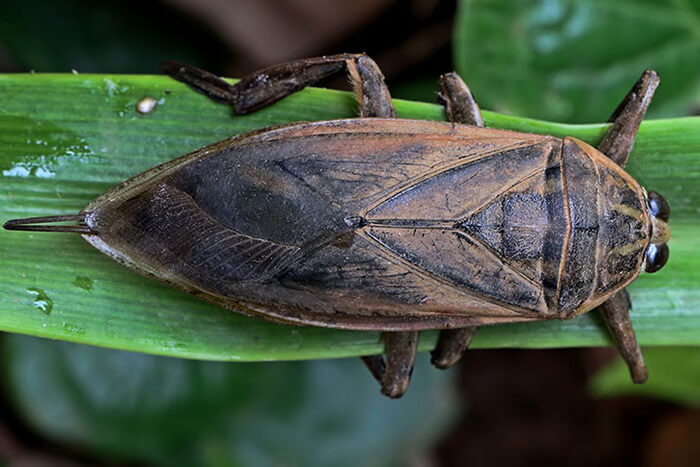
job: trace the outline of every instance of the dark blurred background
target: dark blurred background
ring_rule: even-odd
[[[1,335],[0,461],[10,465],[409,465],[413,466],[504,465],[700,465],[700,363],[696,349],[646,349],[654,362],[689,362],[683,374],[666,375],[663,388],[630,397],[626,384],[602,386],[595,382],[625,375],[614,349],[580,349],[541,351],[470,351],[458,367],[444,374],[429,369],[423,354],[408,397],[400,401],[385,401],[358,361],[251,364],[226,364],[184,361],[39,340],[29,337]],[[665,79],[650,112],[652,116],[688,116],[699,103],[699,2],[621,1],[609,4],[555,0],[524,1],[358,0],[163,0],[159,1],[7,0],[0,7],[0,72],[158,73],[158,63],[170,59],[191,63],[221,75],[239,77],[258,68],[296,58],[343,52],[366,52],[379,62],[394,97],[434,102],[437,75],[455,69],[464,76],[484,109],[566,122],[604,121],[644,68],[655,67]],[[347,90],[347,79],[341,76],[324,84]]]

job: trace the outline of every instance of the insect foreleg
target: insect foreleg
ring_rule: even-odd
[[[627,364],[634,383],[642,383],[646,381],[648,374],[643,358],[641,350],[637,342],[632,325],[629,312],[631,305],[628,292],[623,289],[608,300],[599,308],[610,331],[621,355]]]
[[[628,93],[608,120],[613,123],[598,146],[599,150],[620,166],[624,167],[632,150],[637,132],[651,101],[659,82],[658,74],[652,70],[646,70]],[[630,317],[631,302],[627,290],[621,290],[602,305],[600,309],[604,319],[615,341],[619,351],[629,368],[634,383],[643,383],[647,378],[648,373],[633,329]]]
[[[608,121],[613,123],[598,146],[599,150],[623,168],[632,149],[637,132],[659,83],[658,74],[652,70],[646,70],[625,97],[610,117]]]

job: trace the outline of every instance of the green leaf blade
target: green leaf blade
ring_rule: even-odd
[[[311,88],[250,116],[234,117],[228,107],[214,103],[164,76],[30,74],[0,76],[0,222],[11,218],[75,213],[109,187],[151,167],[233,134],[299,120],[320,120],[355,116],[356,105],[351,94]],[[237,315],[141,277],[103,256],[75,235],[0,231],[0,330],[114,348],[180,357],[230,361],[281,360],[353,356],[381,352],[379,334],[278,325]],[[697,208],[700,196],[696,187],[700,172],[700,118],[685,118],[644,122],[628,170],[644,185],[665,195],[672,207],[671,262],[661,273],[641,277],[632,287],[635,324],[641,343],[660,345],[700,345],[699,257]],[[590,314],[575,320],[481,328],[473,347],[553,347],[609,344],[610,340],[598,315]],[[564,125],[483,112],[488,126],[575,136],[595,144],[608,125]],[[397,100],[398,115],[405,118],[443,119],[442,109],[435,105]],[[160,102],[153,112],[142,116],[134,108],[143,96],[151,96]],[[39,289],[54,303],[49,315],[40,309]],[[436,332],[427,332],[421,338],[421,350],[434,347]]]

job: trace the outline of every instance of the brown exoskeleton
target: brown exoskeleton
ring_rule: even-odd
[[[407,389],[421,329],[442,329],[431,360],[439,369],[454,365],[468,346],[479,325],[570,318],[599,306],[636,383],[648,377],[629,317],[630,302],[624,288],[644,270],[654,273],[668,261],[669,207],[660,195],[646,191],[622,169],[658,82],[656,72],[646,71],[610,118],[613,123],[597,149],[578,140],[484,128],[481,112],[465,83],[453,72],[440,77],[440,92],[450,123],[397,119],[380,69],[363,54],[346,54],[297,61],[262,70],[233,85],[198,68],[169,62],[164,71],[217,101],[232,105],[237,115],[257,110],[345,68],[349,72],[360,107],[360,118],[294,124],[261,130],[218,142],[133,177],[94,200],[77,215],[10,220],[7,229],[80,232],[90,244],[130,268],[229,309],[283,323],[383,332],[385,356],[362,357],[388,397],[400,397]],[[77,221],[75,225],[40,225],[65,220]]]

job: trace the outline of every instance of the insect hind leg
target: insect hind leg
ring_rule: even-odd
[[[378,355],[362,357],[363,362],[381,385],[381,393],[391,398],[399,398],[405,393],[409,385],[417,351],[419,335],[418,331],[407,331],[405,332],[382,332],[382,338],[385,344],[385,359]]]
[[[233,85],[213,74],[195,67],[175,62],[167,62],[162,65],[163,71],[175,79],[181,81],[218,102],[226,103],[232,106],[235,114],[246,114],[270,105],[323,79],[345,69],[350,76],[357,99],[359,103],[362,117],[395,117],[395,112],[389,91],[384,81],[384,77],[375,62],[365,54],[340,54],[297,60],[269,67],[246,76],[237,83]]]
[[[613,123],[606,133],[598,146],[599,150],[620,166],[624,167],[632,150],[637,132],[659,83],[659,76],[654,70],[645,70],[641,76],[610,117],[608,121]]]

